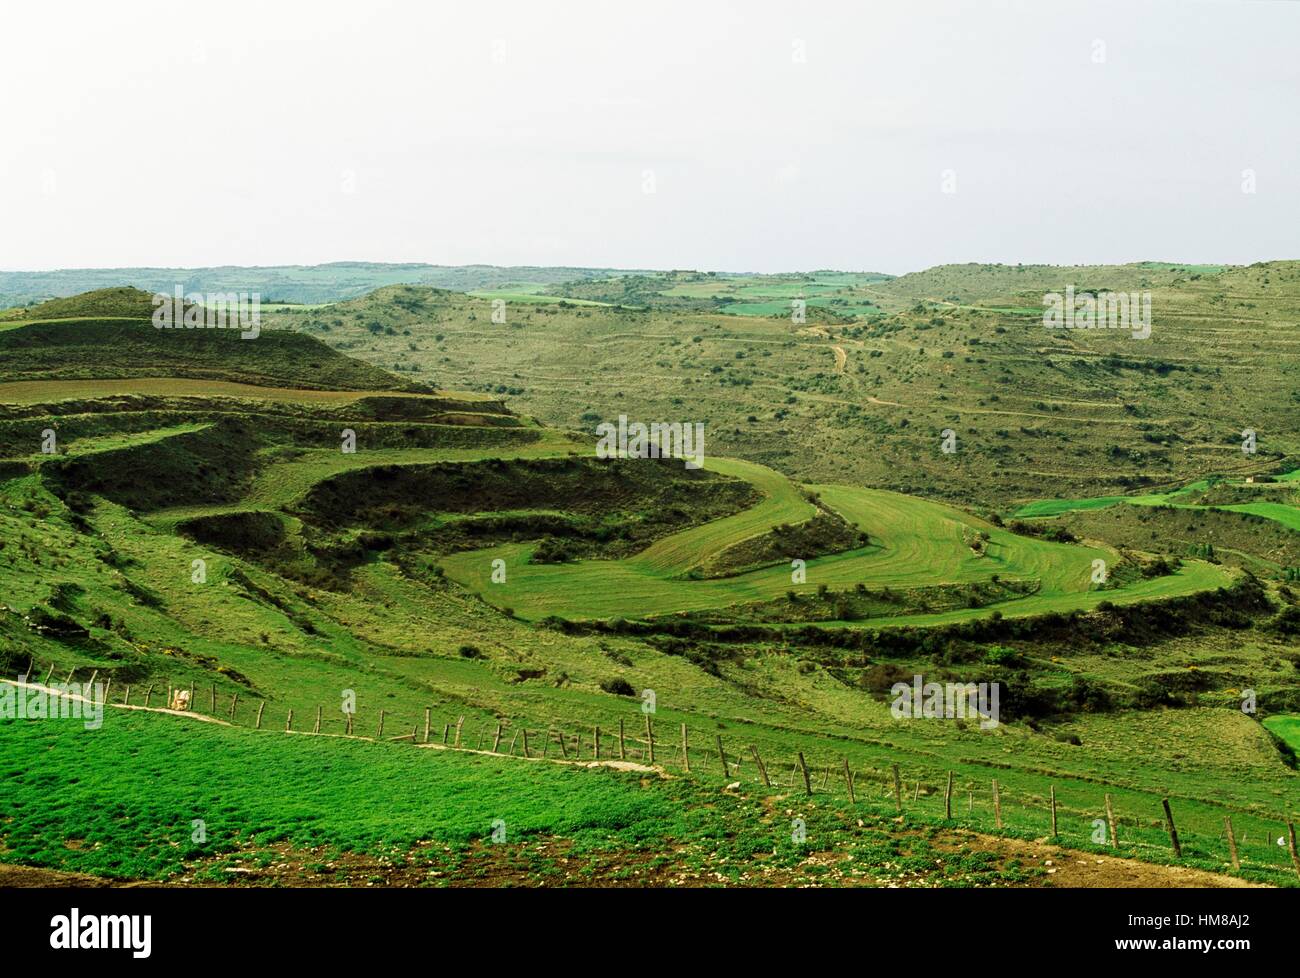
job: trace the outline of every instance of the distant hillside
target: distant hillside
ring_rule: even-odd
[[[170,268],[69,269],[35,272],[0,272],[0,307],[20,306],[105,288],[130,286],[150,292],[172,292],[177,285],[189,292],[259,292],[263,302],[322,303],[358,296],[385,285],[416,284],[463,291],[490,289],[525,281],[546,284],[616,276],[619,270],[564,267],[443,266],[415,263],[403,264],[356,262],[339,262],[313,266],[217,267],[188,269]]]
[[[1127,290],[1156,288],[1223,273],[1229,266],[1184,264],[1164,262],[1143,262],[1124,265],[1099,265],[1091,266],[978,264],[974,263],[943,265],[903,275],[890,282],[888,291],[900,297],[915,297],[957,303],[1000,294],[1030,293],[1038,308],[1042,293],[1061,290],[1068,284],[1091,290]]]
[[[1280,261],[1237,268],[1152,262],[1120,266],[949,265],[880,282],[860,273],[751,277],[663,276],[667,292],[642,279],[644,305],[585,306],[507,297],[494,323],[492,299],[419,288],[387,290],[329,308],[272,311],[266,323],[315,335],[338,349],[407,376],[510,398],[510,405],[547,423],[587,430],[622,413],[644,420],[686,420],[707,424],[710,453],[761,462],[811,482],[843,480],[1000,509],[1017,500],[1118,494],[1171,487],[1215,473],[1240,476],[1278,471],[1300,455],[1293,419],[1300,401],[1297,325],[1300,320],[1300,263]],[[1043,323],[1043,296],[1072,284],[1080,288],[1151,291],[1152,329],[1145,341],[1120,330],[1048,330]],[[616,283],[591,281],[565,295],[620,300]],[[1240,445],[1244,428],[1258,432],[1258,452],[1245,454]],[[791,321],[801,292],[807,305],[805,323]],[[956,453],[941,450],[942,432],[956,435]]]
[[[156,377],[220,380],[271,387],[290,387],[312,390],[426,390],[424,386],[402,380],[377,367],[342,355],[313,337],[287,332],[263,332],[254,339],[244,339],[236,329],[157,329],[150,320],[153,307],[151,296],[138,290],[118,288],[52,301],[23,312],[24,320],[0,327],[0,376],[7,381],[105,379]]]

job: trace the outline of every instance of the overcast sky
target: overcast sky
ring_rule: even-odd
[[[1300,2],[839,2],[375,2],[68,2],[6,3],[0,17],[0,268],[312,263],[348,259],[772,271],[823,268],[904,272],[951,261],[1098,263],[1153,259],[1239,263],[1300,256]]]

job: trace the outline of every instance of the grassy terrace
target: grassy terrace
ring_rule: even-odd
[[[997,606],[1008,616],[1091,608],[1105,600],[1122,603],[1222,587],[1232,579],[1228,573],[1209,564],[1190,562],[1176,574],[1145,581],[1121,589],[1089,590],[1093,559],[1115,561],[1119,555],[1109,550],[1052,543],[1012,534],[947,506],[888,492],[841,486],[811,486],[835,510],[872,537],[871,547],[808,560],[806,591],[823,584],[833,587],[906,587],[991,580],[996,577],[1040,582],[1036,594]],[[764,491],[765,501],[746,513],[671,536],[633,557],[619,561],[591,560],[562,565],[529,563],[533,544],[513,544],[451,555],[442,564],[453,580],[527,619],[554,614],[569,618],[604,618],[694,611],[776,598],[792,589],[790,566],[774,566],[718,580],[689,580],[685,576],[708,555],[779,524],[808,518],[813,510],[786,478],[754,464],[716,458],[707,463],[712,470],[745,477]],[[991,613],[987,608],[891,620],[894,625],[949,622]],[[498,585],[491,582],[494,559],[506,561],[507,581]],[[988,543],[979,554],[970,547],[974,534],[988,533]]]

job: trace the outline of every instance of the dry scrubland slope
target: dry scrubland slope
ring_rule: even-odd
[[[812,280],[735,286],[776,296],[783,316],[727,315],[728,305],[700,296],[682,308],[677,292],[725,292],[706,276],[662,276],[627,293],[590,282],[569,290],[577,297],[636,301],[638,306],[582,307],[508,303],[505,324],[492,323],[490,299],[401,286],[317,310],[285,311],[271,323],[315,335],[341,350],[413,378],[508,395],[515,406],[552,424],[586,429],[621,412],[648,419],[704,421],[711,453],[756,460],[808,481],[851,481],[998,509],[1042,498],[1104,495],[1175,486],[1208,474],[1267,472],[1300,452],[1293,421],[1300,399],[1300,263],[1276,262],[1225,270],[1156,264],[1108,267],[948,266],[887,281],[860,281],[832,294],[847,306],[810,307],[803,327],[789,322],[789,293],[815,294]],[[1151,290],[1154,327],[1150,340],[1135,340],[1121,331],[1048,331],[1041,323],[1042,296],[1069,284],[1082,289]],[[1248,459],[1240,451],[1241,431],[1257,430],[1260,453]],[[940,431],[957,432],[957,455],[940,452]]]

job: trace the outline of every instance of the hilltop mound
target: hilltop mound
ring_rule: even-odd
[[[127,318],[150,319],[154,309],[154,299],[152,293],[128,286],[100,289],[68,297],[51,299],[33,306],[8,310],[0,314],[0,320],[37,321],[74,318]]]
[[[197,330],[155,329],[148,320],[90,319],[67,322],[35,322],[0,331],[0,375],[10,380],[112,379],[159,376],[229,381],[272,387],[282,386],[314,390],[414,390],[423,389],[373,366],[340,354],[314,338],[302,334],[268,331],[253,339],[242,339],[238,330],[224,329]]]

